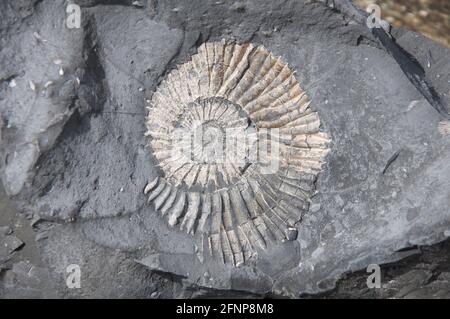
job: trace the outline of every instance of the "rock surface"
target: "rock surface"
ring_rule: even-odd
[[[30,219],[35,230],[44,265],[49,269],[58,297],[174,297],[208,295],[213,290],[222,290],[231,295],[267,295],[296,297],[330,290],[344,273],[361,269],[372,263],[389,263],[409,255],[403,248],[437,243],[449,237],[450,223],[450,137],[438,130],[440,118],[411,84],[394,61],[372,38],[369,31],[322,4],[309,1],[241,1],[229,6],[225,2],[195,1],[142,1],[142,6],[133,5],[131,1],[77,1],[82,7],[82,25],[78,30],[65,27],[66,1],[2,1],[0,60],[1,177],[8,195],[13,197],[22,213]],[[259,259],[236,269],[212,260],[203,261],[192,237],[170,228],[146,201],[142,191],[155,169],[145,145],[145,105],[160,81],[178,64],[187,61],[201,43],[224,38],[260,44],[287,61],[311,99],[313,109],[319,112],[323,127],[333,140],[326,167],[317,182],[318,193],[312,201],[312,208],[299,225],[297,239],[259,253]],[[412,33],[397,30],[394,34],[400,44],[422,63],[426,57],[423,47],[431,51],[435,62],[425,72],[444,99],[449,97],[450,51]],[[424,284],[436,292],[448,282],[448,274],[433,275],[433,270],[422,270],[418,267],[401,276],[400,283],[415,278],[418,286],[410,290],[419,295],[427,292],[415,289]],[[66,268],[77,263],[81,269],[82,289],[66,289]],[[29,265],[21,263],[10,270],[19,277]],[[402,291],[398,297],[408,296],[409,291]],[[387,289],[398,290],[393,282]]]

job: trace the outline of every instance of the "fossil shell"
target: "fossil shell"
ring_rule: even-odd
[[[256,247],[263,249],[273,242],[295,239],[295,226],[309,207],[309,198],[315,190],[315,180],[323,165],[330,141],[327,135],[319,131],[320,123],[318,114],[309,108],[309,101],[288,65],[262,47],[247,43],[243,44],[223,41],[202,44],[190,61],[178,66],[158,87],[151,100],[146,125],[149,146],[161,170],[161,176],[149,182],[144,190],[149,202],[153,202],[155,209],[167,218],[169,224],[192,234],[202,233],[204,251],[236,266],[240,265],[256,254]]]

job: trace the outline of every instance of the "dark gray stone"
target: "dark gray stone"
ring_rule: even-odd
[[[308,296],[304,295],[305,298],[313,297],[326,298],[375,298],[379,299],[384,298],[444,298],[448,299],[450,296],[450,275],[448,267],[450,255],[450,239],[441,243],[417,249],[414,255],[397,262],[381,266],[381,288],[369,289],[366,284],[368,274],[365,270],[349,274],[343,279],[338,282],[336,289],[321,295]]]
[[[170,297],[207,295],[208,288],[260,295],[274,294],[293,297],[330,290],[344,273],[365,268],[370,263],[387,263],[405,257],[402,248],[439,242],[448,237],[450,226],[449,210],[450,137],[439,133],[438,125],[441,119],[404,75],[394,60],[378,46],[365,26],[352,23],[342,15],[320,3],[308,1],[244,1],[228,6],[225,2],[193,1],[142,1],[142,7],[127,1],[82,1],[82,29],[64,28],[65,1],[44,1],[19,9],[10,7],[1,14],[8,17],[1,25],[2,39],[0,85],[0,114],[3,121],[1,136],[1,177],[8,194],[14,197],[21,211],[32,217],[42,254],[61,297]],[[319,112],[324,128],[333,141],[327,164],[317,183],[318,193],[309,213],[305,215],[293,240],[259,252],[258,260],[235,269],[202,255],[194,237],[170,228],[146,202],[142,189],[157,172],[145,144],[144,132],[145,103],[164,76],[179,63],[185,62],[201,43],[223,38],[259,43],[288,62],[311,99],[313,108]],[[448,87],[450,65],[449,50],[403,31],[398,42],[420,58],[420,47],[426,45],[438,63],[426,71],[441,95]],[[66,267],[78,263],[82,274],[82,289],[68,289],[66,285]],[[429,272],[411,272],[414,283],[397,294],[404,296],[425,294],[417,290],[429,277]],[[400,150],[399,156],[383,175],[387,162]],[[60,75],[55,59],[61,59],[64,75]]]
[[[10,235],[6,236],[4,236],[0,241],[0,256],[3,255],[8,255],[21,248],[24,244],[20,239],[14,236]]]

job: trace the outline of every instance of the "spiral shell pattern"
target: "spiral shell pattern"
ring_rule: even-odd
[[[144,192],[157,211],[167,219],[170,225],[192,234],[201,234],[203,251],[237,267],[257,254],[257,250],[266,248],[269,244],[295,239],[297,232],[295,227],[309,207],[310,196],[314,193],[317,174],[321,171],[330,141],[326,133],[320,132],[320,120],[318,114],[310,109],[310,102],[287,64],[264,48],[250,43],[238,44],[232,41],[203,43],[191,60],[171,71],[153,95],[146,122],[148,143],[162,173],[146,185]],[[234,146],[231,150],[221,147],[227,143]]]

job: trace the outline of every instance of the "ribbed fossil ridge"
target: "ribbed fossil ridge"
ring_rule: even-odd
[[[318,114],[309,108],[309,100],[288,66],[261,46],[223,41],[203,44],[189,62],[180,65],[168,75],[153,95],[147,119],[147,134],[150,147],[162,171],[162,175],[149,182],[144,191],[157,210],[167,218],[169,224],[192,234],[201,233],[203,241],[201,249],[237,267],[256,254],[256,247],[263,249],[273,242],[295,239],[295,226],[309,207],[310,196],[315,190],[315,180],[323,165],[330,141],[325,133],[319,132],[320,122]],[[199,127],[216,130],[237,129],[246,141],[260,142],[270,144],[269,150],[261,161],[252,160],[249,155],[253,146],[252,142],[237,147],[244,161],[237,164],[233,157],[226,153],[224,163],[216,163],[200,152],[193,150],[195,160],[183,158],[173,154],[187,146],[181,142],[175,142],[170,138],[178,128],[193,132]],[[278,161],[278,170],[268,173],[262,172],[263,162]],[[269,139],[266,130],[277,129],[277,140]]]

